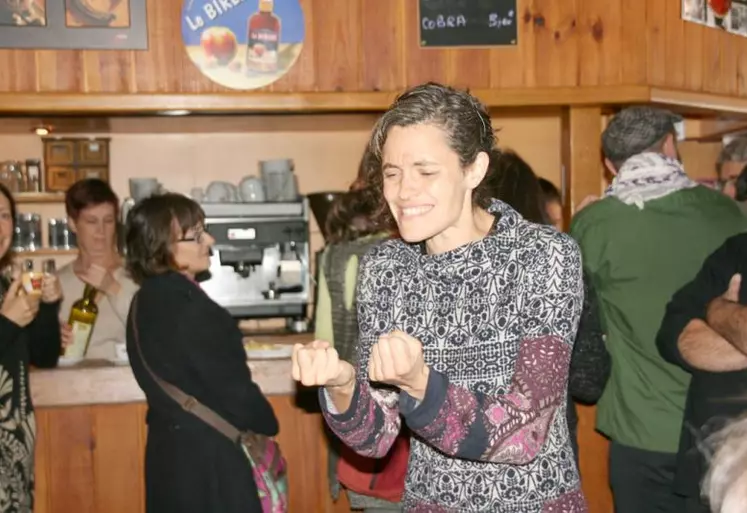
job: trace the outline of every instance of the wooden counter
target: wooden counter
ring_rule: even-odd
[[[32,396],[37,413],[36,486],[36,513],[144,513],[144,458],[147,428],[145,422],[146,405],[144,396],[135,379],[129,366],[91,361],[74,367],[32,371],[30,376]],[[297,391],[290,375],[290,358],[272,360],[248,360],[254,380],[268,397],[280,422],[281,430],[278,440],[289,465],[291,511],[326,512],[335,511],[330,499],[326,473],[327,461],[327,447],[315,392],[310,390]],[[286,342],[311,340],[310,334],[284,338]],[[336,504],[340,511],[348,511],[347,501]]]

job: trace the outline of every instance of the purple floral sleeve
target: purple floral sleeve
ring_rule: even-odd
[[[357,379],[355,392],[350,406],[347,412],[341,413],[337,412],[326,392],[320,392],[320,400],[326,421],[335,434],[348,446],[362,456],[373,457],[384,457],[392,446],[401,428],[401,418],[399,412],[399,391],[392,388],[373,385],[368,381],[368,362],[372,345],[377,341],[380,334],[389,332],[394,328],[390,303],[377,292],[381,289],[380,281],[387,278],[387,274],[380,269],[391,260],[366,256],[360,263],[356,296],[359,331],[357,345]]]
[[[392,391],[372,388],[366,379],[357,381],[354,395],[349,410],[341,414],[336,411],[332,402],[326,391],[320,391],[320,401],[325,418],[332,431],[348,446],[362,456],[377,458],[383,457],[387,454],[394,442],[401,428],[401,421],[398,405],[398,393]]]
[[[559,405],[565,401],[565,389],[571,348],[554,337],[550,336],[541,339],[527,340],[522,344],[512,385],[508,393],[494,396],[473,392],[451,383],[445,375],[431,370],[426,395],[419,405],[407,393],[401,395],[401,409],[410,428],[446,454],[466,459],[517,464],[529,463],[538,454],[544,443],[554,415]]]
[[[523,334],[509,391],[504,394],[492,395],[474,392],[450,382],[447,376],[431,369],[425,397],[420,403],[404,392],[400,395],[400,410],[408,425],[413,431],[446,454],[465,459],[515,464],[528,463],[538,455],[547,437],[553,419],[566,398],[569,365],[575,336],[583,303],[583,287],[580,255],[577,246],[566,235],[552,240],[531,268],[525,270],[525,292],[519,300],[523,321]]]

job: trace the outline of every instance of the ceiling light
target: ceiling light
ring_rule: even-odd
[[[169,116],[183,116],[188,115],[192,112],[191,111],[184,109],[172,109],[174,110],[169,110],[159,111],[158,114]]]
[[[49,134],[51,130],[49,128],[42,126],[38,126],[40,127],[35,127],[33,130],[37,136],[45,136]]]

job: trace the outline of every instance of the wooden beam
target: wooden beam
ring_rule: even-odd
[[[664,88],[652,87],[650,90],[649,101],[664,106],[674,109],[678,108],[686,112],[701,113],[707,115],[711,115],[717,113],[727,113],[741,115],[747,115],[747,98],[743,97],[722,95],[707,93],[695,92]]]
[[[572,213],[576,211],[580,203],[589,195],[599,195],[602,191],[604,172],[601,155],[602,108],[597,105],[587,107],[569,107],[563,110],[562,123],[561,160],[563,166],[562,175],[562,188],[566,218],[569,222]]]
[[[701,142],[720,142],[724,136],[747,132],[747,120],[707,119],[698,119],[686,120],[685,125],[685,139]]]
[[[400,92],[387,92],[340,92],[272,93],[266,92],[211,94],[138,94],[0,93],[0,113],[13,115],[46,114],[155,114],[186,110],[194,113],[237,114],[243,113],[362,112],[385,111]],[[471,91],[489,107],[552,106],[601,104],[621,104],[647,102],[650,88],[643,86],[631,86],[611,87],[592,87],[525,88],[505,89],[480,89]]]

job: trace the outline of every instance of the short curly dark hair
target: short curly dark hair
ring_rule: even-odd
[[[369,144],[369,149],[375,164],[368,167],[365,179],[365,189],[378,206],[374,221],[380,226],[395,230],[396,225],[383,196],[383,178],[381,170],[381,160],[383,149],[391,129],[396,126],[403,127],[418,125],[433,125],[442,129],[452,150],[457,154],[463,167],[471,165],[482,151],[489,154],[495,150],[496,138],[487,107],[467,91],[463,91],[432,82],[410,88],[397,98],[388,110],[380,117],[373,130]],[[472,193],[472,201],[474,205],[485,208],[489,206],[492,194],[491,187],[487,178],[491,171],[490,168],[485,178]]]
[[[137,284],[141,284],[146,278],[174,270],[179,270],[173,255],[172,245],[189,230],[203,224],[205,216],[199,204],[184,195],[173,193],[150,196],[136,204],[127,215],[125,238],[126,252],[126,267],[130,276]]]

